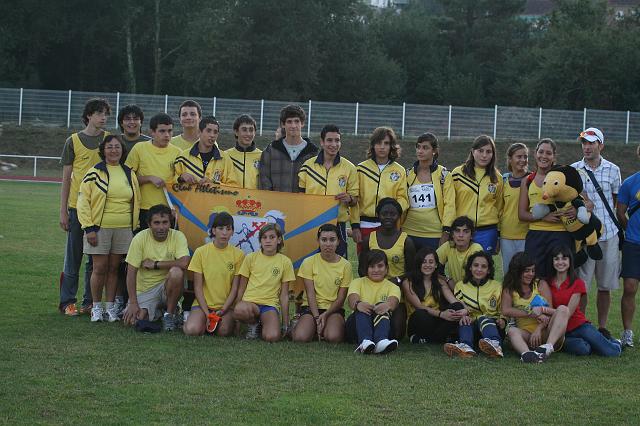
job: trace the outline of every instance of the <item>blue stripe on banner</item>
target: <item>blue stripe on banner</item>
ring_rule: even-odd
[[[323,213],[314,218],[295,229],[284,235],[285,240],[292,238],[309,230],[318,227],[323,224],[331,221],[337,219],[339,206],[337,204],[331,208]]]
[[[302,257],[296,260],[293,264],[294,269],[298,269],[301,265],[301,264],[306,258],[311,256],[319,252],[319,249],[314,249],[313,251]]]
[[[168,196],[173,204],[179,207],[180,213],[185,218],[190,221],[197,226],[202,230],[206,232],[208,231],[207,226],[200,221],[194,214],[189,211],[179,199],[172,194],[173,193],[168,192]]]

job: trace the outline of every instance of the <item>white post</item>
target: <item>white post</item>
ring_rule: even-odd
[[[308,102],[307,125],[307,137],[310,137],[311,117],[312,113],[312,102],[310,99]]]
[[[23,88],[21,88],[20,91],[19,108],[18,125],[21,126],[22,121],[22,117],[23,99]]]
[[[542,139],[541,138],[541,134],[542,118],[542,107],[540,107],[539,110],[539,115],[538,132],[538,140]]]
[[[213,102],[213,114],[215,117],[216,112],[217,102],[217,97],[214,97]]]
[[[166,114],[168,110],[168,96],[169,95],[165,94],[164,112]]]
[[[401,137],[404,138],[405,132],[405,127],[406,109],[406,102],[403,102],[402,117],[402,124],[401,133]]]
[[[356,103],[355,120],[355,124],[354,133],[357,137],[358,133],[358,129],[359,113],[359,102]]]
[[[71,102],[72,92],[70,89],[68,92],[68,102],[67,121],[67,128],[70,128],[70,124],[71,106]]]
[[[33,177],[36,177],[37,175],[37,156],[34,156],[34,164],[33,173]]]
[[[497,124],[498,107],[499,106],[495,105],[494,110],[494,119],[493,132],[493,136],[494,142],[496,138]]]
[[[262,136],[263,132],[263,126],[264,108],[264,99],[262,99],[261,102],[260,120],[259,135]]]
[[[625,144],[628,144],[629,140],[629,136],[630,120],[630,111],[627,111],[626,125],[626,129]]]
[[[116,97],[116,110],[115,108],[116,113],[114,115],[116,119],[115,120],[115,128],[118,129],[118,125],[119,125],[117,117],[117,115],[120,109],[120,92],[117,92]]]
[[[448,122],[448,128],[447,137],[450,142],[451,139],[451,131],[452,113],[452,107],[453,106],[449,105]]]
[[[587,108],[584,108],[583,117],[583,124],[582,129],[583,131],[586,127],[586,120],[587,112]]]

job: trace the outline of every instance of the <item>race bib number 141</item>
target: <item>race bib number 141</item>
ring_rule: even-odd
[[[409,199],[411,208],[420,209],[435,208],[436,206],[435,194],[433,184],[417,184],[409,187]]]

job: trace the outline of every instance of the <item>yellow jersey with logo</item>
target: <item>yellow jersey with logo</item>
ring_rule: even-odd
[[[359,185],[356,167],[348,160],[338,154],[335,158],[332,166],[327,170],[324,165],[324,153],[322,150],[319,155],[311,158],[304,162],[298,173],[299,183],[299,187],[304,189],[305,194],[331,195],[335,195],[346,192],[353,197],[359,196]],[[346,222],[349,218],[349,210],[344,203],[339,203],[338,222]],[[359,223],[359,218],[353,218],[355,222]]]
[[[171,144],[177,147],[181,152],[187,149],[189,149],[193,146],[194,142],[188,141],[184,138],[182,134],[174,136],[173,136],[170,141],[170,145]]]
[[[524,240],[529,228],[529,222],[519,221],[518,210],[521,181],[526,179],[526,176],[517,179],[513,178],[510,173],[503,174],[503,207],[500,218],[500,234],[501,238],[512,240]]]
[[[166,240],[161,242],[155,240],[150,229],[146,229],[136,234],[133,238],[126,258],[126,262],[137,269],[136,277],[137,281],[136,292],[139,294],[144,292],[159,284],[164,282],[169,271],[168,269],[152,269],[148,270],[140,267],[145,258],[154,261],[175,261],[185,256],[189,256],[189,251],[185,235],[181,232],[176,230],[170,229]]]
[[[221,249],[216,247],[214,243],[209,243],[197,248],[194,253],[187,270],[199,273],[203,275],[203,290],[206,302],[209,308],[217,310],[222,308],[231,292],[233,279],[239,272],[242,262],[245,257],[243,251],[236,247],[229,245]],[[194,306],[200,306],[197,297],[194,302]]]
[[[376,214],[375,210],[378,203],[382,198],[389,197],[393,198],[399,202],[404,212],[406,212],[409,206],[407,197],[406,178],[406,170],[398,163],[394,161],[386,165],[381,171],[377,163],[373,159],[369,159],[357,165],[359,188],[359,198],[358,205],[353,208],[358,210],[356,217],[365,218],[375,218]]]
[[[451,278],[456,282],[461,281],[464,277],[464,272],[468,257],[477,252],[483,250],[481,246],[477,243],[472,242],[466,250],[460,251],[451,243],[446,243],[440,246],[437,250],[440,265],[446,265],[447,276]]]
[[[213,154],[205,170],[202,155],[199,150],[199,143],[196,143],[187,150],[183,150],[175,160],[175,181],[178,181],[179,177],[184,173],[188,173],[194,176],[199,180],[205,178],[215,183],[220,183],[223,179],[225,164],[222,151],[220,151],[216,143],[213,147]]]
[[[338,262],[332,263],[326,261],[322,258],[320,252],[316,254],[305,259],[302,263],[298,272],[299,277],[313,281],[317,305],[318,309],[328,309],[336,301],[339,289],[349,287],[353,277],[351,263],[340,256]],[[309,306],[308,301],[307,293],[305,288],[302,306]]]
[[[460,281],[455,285],[454,292],[454,296],[459,300],[464,303],[468,310],[470,315],[474,320],[481,316],[485,316],[497,319],[501,317],[500,312],[500,308],[502,288],[502,284],[495,280],[489,280],[485,283],[477,286],[471,283]]]
[[[174,163],[180,152],[176,146],[169,144],[165,147],[157,147],[151,142],[140,142],[135,145],[127,157],[126,164],[139,176],[155,176],[161,178],[167,185],[172,183],[174,179]],[[148,210],[153,206],[159,204],[167,205],[167,201],[164,193],[164,188],[157,188],[153,183],[148,183],[140,185],[141,193],[141,209]]]
[[[395,297],[399,302],[401,293],[400,288],[389,281],[385,279],[379,282],[375,282],[366,277],[362,277],[354,280],[349,284],[348,295],[353,294],[358,294],[361,301],[374,305],[386,302],[391,297]]]
[[[538,282],[537,280],[532,283],[532,290],[530,296],[526,298],[520,296],[518,292],[512,292],[512,304],[513,308],[529,313],[531,312],[531,301],[537,296],[541,296],[538,289]],[[520,329],[527,331],[531,333],[537,329],[538,322],[535,318],[525,317],[515,318],[516,326]]]
[[[381,248],[377,240],[377,235],[379,231],[374,231],[369,236],[369,249],[378,249],[383,251],[387,256],[389,266],[387,278],[403,276],[405,273],[405,261],[404,248],[406,239],[408,235],[404,232],[401,232],[399,237],[391,248],[385,249]]]
[[[484,168],[475,167],[475,180],[464,174],[462,165],[455,168],[452,172],[452,176],[455,193],[456,216],[468,216],[474,223],[478,227],[493,225],[497,225],[499,221],[499,217],[503,206],[503,182],[500,175],[497,176],[497,182],[492,183]]]
[[[563,232],[566,230],[564,225],[562,222],[554,223],[547,222],[542,220],[540,220],[533,222],[529,223],[529,230]],[[535,181],[533,179],[528,186],[528,193],[530,212],[535,204],[541,203],[546,204],[546,200],[542,200],[543,192],[542,187],[537,186]]]
[[[89,149],[82,143],[78,133],[71,134],[71,136],[74,155],[68,200],[67,204],[69,208],[76,208],[81,183],[86,173],[94,166],[101,161],[98,148],[94,149]],[[110,133],[104,132],[102,136],[104,138]]]
[[[238,274],[249,279],[242,300],[260,305],[265,305],[280,308],[280,303],[279,298],[281,290],[282,284],[286,282],[290,282],[296,279],[291,260],[286,256],[280,253],[270,256],[265,255],[260,251],[256,251],[248,254],[245,258]]]
[[[239,150],[237,146],[224,151],[225,163],[223,175],[223,183],[226,185],[249,189],[258,189],[260,159],[262,151],[253,145],[253,150]]]

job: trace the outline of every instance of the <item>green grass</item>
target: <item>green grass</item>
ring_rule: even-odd
[[[490,360],[482,356],[470,360],[448,359],[439,345],[413,346],[403,341],[398,351],[388,356],[356,356],[351,345],[265,343],[233,338],[188,338],[179,333],[144,335],[118,324],[90,324],[88,317],[66,318],[56,312],[58,294],[57,283],[63,258],[64,234],[58,227],[58,185],[0,182],[0,299],[3,307],[0,325],[0,423],[79,424],[165,423],[196,424],[241,424],[252,423],[283,424],[346,424],[481,423],[485,424],[582,423],[636,423],[640,417],[640,388],[637,371],[640,366],[640,348],[625,351],[621,359],[604,359],[596,356],[579,358],[559,353],[542,365],[522,365],[511,351],[504,360]],[[620,331],[619,302],[620,292],[614,294],[609,326],[616,335]],[[594,318],[593,291],[588,316]]]

